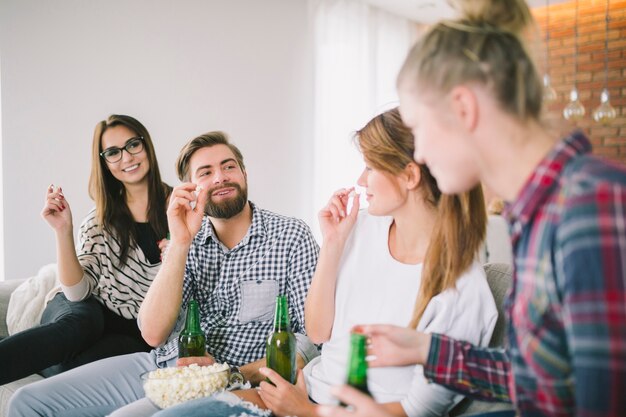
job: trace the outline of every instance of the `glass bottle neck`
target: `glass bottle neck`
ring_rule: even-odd
[[[347,379],[347,384],[357,387],[367,387],[367,369],[368,367],[366,359],[367,352],[366,341],[366,336],[359,334],[351,334],[351,350],[349,367]]]
[[[289,318],[289,314],[287,300],[285,296],[278,296],[276,302],[276,307],[274,321],[274,332],[281,331],[291,331]]]
[[[184,333],[202,333],[200,325],[200,320],[199,307],[197,301],[191,300],[188,306],[185,326]]]

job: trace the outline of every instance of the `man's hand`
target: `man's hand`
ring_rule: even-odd
[[[274,385],[264,381],[260,383],[258,393],[265,404],[275,415],[282,416],[296,415],[300,417],[315,416],[315,407],[309,400],[305,381],[302,370],[298,370],[297,375],[296,384],[293,385],[284,379],[277,373],[269,368],[263,367],[258,371],[264,376],[270,380]]]
[[[208,196],[208,191],[199,186],[197,189],[195,183],[183,183],[173,189],[170,199],[169,206],[167,210],[168,224],[170,232],[170,239],[172,243],[188,245],[190,244],[200,228],[204,214],[204,209]]]
[[[206,366],[214,364],[215,362],[214,358],[206,352],[205,356],[197,357],[186,357],[177,359],[177,366],[187,366],[195,364],[202,366]]]
[[[382,405],[378,404],[370,397],[349,386],[341,386],[332,389],[332,393],[344,403],[350,405],[353,409],[351,410],[343,407],[329,406],[317,406],[317,414],[322,417],[394,417]]]

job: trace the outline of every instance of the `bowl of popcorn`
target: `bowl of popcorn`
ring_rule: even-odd
[[[146,396],[157,406],[163,409],[186,401],[208,396],[223,390],[229,385],[230,373],[230,365],[217,363],[207,366],[202,366],[195,364],[182,367],[175,367],[158,369],[141,375]]]

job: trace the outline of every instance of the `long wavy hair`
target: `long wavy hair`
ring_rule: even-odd
[[[398,109],[394,108],[375,117],[363,128],[356,132],[355,140],[366,160],[375,168],[396,176],[410,163],[418,164],[421,176],[419,187],[427,205],[437,210],[436,222],[424,260],[420,287],[409,326],[415,329],[431,299],[448,288],[453,288],[460,277],[474,262],[485,238],[487,218],[483,194],[480,185],[458,195],[445,195],[441,193],[434,178],[426,165],[417,163],[413,158],[415,147],[413,134],[402,122]]]
[[[106,162],[100,155],[102,151],[102,135],[110,128],[117,126],[123,126],[131,130],[135,135],[143,137],[144,147],[150,167],[147,175],[148,185],[148,222],[158,238],[165,238],[168,230],[166,211],[166,200],[171,191],[171,187],[162,182],[153,144],[149,132],[139,121],[132,117],[124,115],[113,115],[98,123],[95,128],[92,145],[92,166],[89,181],[89,195],[94,200],[96,207],[96,216],[101,227],[117,239],[120,247],[119,259],[121,264],[125,264],[131,243],[137,243],[137,232],[134,219],[127,204],[124,185],[111,174]]]

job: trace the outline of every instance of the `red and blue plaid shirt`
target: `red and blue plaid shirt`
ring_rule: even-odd
[[[515,257],[513,284],[505,303],[508,327],[506,350],[477,347],[434,334],[424,374],[431,380],[479,399],[513,402],[522,416],[626,416],[626,169],[591,156],[591,144],[582,133],[576,132],[559,143],[538,166],[523,188],[517,200],[507,209]]]

